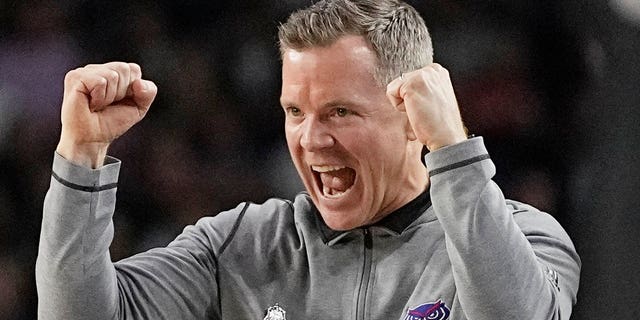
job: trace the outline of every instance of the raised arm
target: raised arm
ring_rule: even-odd
[[[580,263],[571,241],[559,224],[550,216],[530,206],[505,200],[500,188],[491,180],[495,173],[495,168],[481,138],[467,139],[448,72],[437,63],[398,78],[389,84],[387,93],[391,102],[400,110],[406,111],[416,137],[431,151],[426,158],[431,184],[430,191],[434,210],[445,232],[447,251],[451,262],[459,300],[469,319],[568,319],[575,301],[578,286]]]
[[[39,299],[38,312],[39,319],[204,319],[216,314],[215,252],[212,248],[224,240],[224,219],[234,214],[220,215],[215,224],[223,229],[214,230],[210,219],[204,219],[195,226],[189,227],[169,246],[152,250],[115,263],[110,260],[109,249],[114,233],[112,219],[116,201],[116,186],[120,164],[118,160],[105,155],[110,143],[143,118],[155,97],[157,89],[153,82],[142,79],[140,67],[132,63],[113,62],[101,65],[91,65],[71,71],[66,75],[62,117],[62,134],[54,159],[50,188],[45,199],[39,251],[36,266],[36,279]]]

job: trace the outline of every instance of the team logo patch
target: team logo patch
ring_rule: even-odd
[[[263,320],[286,320],[286,311],[277,304],[273,306],[268,308],[265,313],[265,316]]]
[[[404,320],[445,320],[449,318],[450,312],[449,308],[441,300],[437,300],[439,301],[423,304],[418,306],[410,309],[407,312],[407,314]]]

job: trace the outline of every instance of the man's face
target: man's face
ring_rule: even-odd
[[[416,172],[412,167],[420,157],[409,159],[408,121],[405,113],[396,110],[387,99],[384,88],[378,85],[373,76],[376,59],[374,52],[363,38],[358,36],[345,36],[330,46],[298,50],[287,49],[283,57],[283,78],[281,103],[286,113],[285,129],[288,146],[295,165],[305,186],[327,225],[336,230],[346,230],[373,223],[408,202],[420,193],[426,185],[426,175],[418,193],[409,186],[415,187],[415,182],[408,176]]]

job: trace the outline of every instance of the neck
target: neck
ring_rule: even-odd
[[[429,183],[428,171],[421,161],[414,160],[410,165],[406,167],[404,172],[400,173],[405,177],[397,185],[391,187],[402,191],[395,193],[395,199],[386,199],[387,203],[374,222],[376,222],[384,218],[393,212],[402,207],[414,199],[427,190]]]

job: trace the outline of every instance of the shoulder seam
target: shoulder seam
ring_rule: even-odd
[[[225,240],[220,248],[218,255],[218,256],[222,255],[224,251],[228,245],[234,237],[247,210],[250,205],[250,202],[245,202],[245,204],[237,218],[233,226],[231,231]]]
[[[98,192],[107,190],[117,188],[117,183],[113,183],[99,186],[84,186],[73,183],[64,179],[59,176],[54,172],[52,172],[52,177],[60,183],[65,186],[72,189],[85,192]]]

